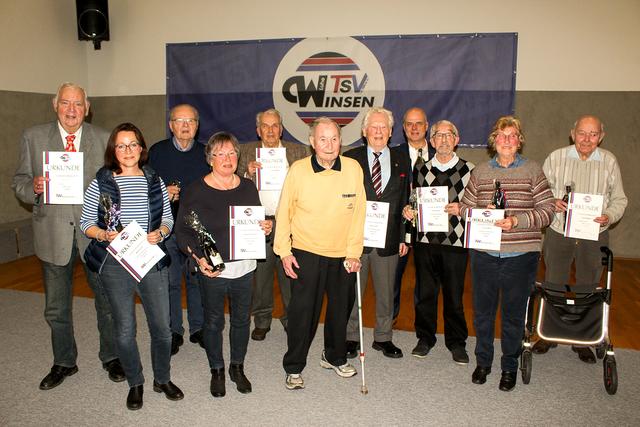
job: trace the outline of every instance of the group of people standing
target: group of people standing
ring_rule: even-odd
[[[616,158],[600,147],[605,130],[597,116],[581,116],[570,133],[575,144],[553,151],[542,167],[521,155],[525,138],[520,120],[511,116],[500,117],[488,138],[492,159],[477,166],[456,156],[460,134],[454,123],[443,119],[430,127],[424,110],[413,106],[402,117],[407,144],[388,147],[394,124],[393,113],[382,107],[371,108],[363,118],[362,135],[367,144],[342,153],[341,128],[331,118],[319,117],[309,127],[309,147],[281,140],[283,128],[279,112],[273,108],[256,114],[257,142],[242,144],[229,132],[217,132],[204,145],[196,139],[199,120],[197,109],[185,104],[172,107],[168,124],[173,136],[148,148],[141,131],[132,123],[119,124],[110,134],[84,121],[90,105],[83,87],[64,82],[52,102],[58,121],[25,130],[13,186],[18,199],[33,206],[34,251],[42,263],[46,299],[44,316],[51,328],[54,365],[39,386],[43,391],[53,388],[78,371],[71,313],[73,267],[79,254],[95,299],[100,337],[100,359],[112,382],[128,380],[127,408],[134,410],[142,407],[144,378],[136,340],[135,294],[141,299],[150,332],[154,390],[172,400],[181,400],[185,394],[171,381],[170,360],[183,343],[182,281],[186,283],[189,340],[205,348],[211,372],[210,393],[216,398],[226,395],[223,341],[225,298],[229,299],[230,351],[228,374],[240,393],[250,393],[253,387],[243,371],[249,338],[261,342],[271,329],[274,272],[278,278],[285,314],[280,320],[287,334],[287,350],[282,359],[287,389],[305,388],[302,374],[321,313],[325,293],[328,301],[320,366],[347,378],[357,373],[349,362],[359,351],[355,280],[358,271],[366,285],[370,271],[377,298],[373,348],[389,358],[403,358],[403,351],[392,343],[393,320],[398,314],[400,285],[407,257],[412,249],[415,263],[415,324],[417,343],[411,354],[424,359],[436,343],[438,293],[443,290],[444,340],[456,364],[469,364],[466,342],[468,334],[462,301],[468,257],[472,274],[476,365],[471,381],[483,385],[492,369],[495,316],[500,303],[502,349],[500,390],[511,391],[515,386],[527,299],[533,288],[546,226],[544,249],[547,281],[567,283],[571,263],[575,258],[578,282],[597,283],[599,278],[599,247],[609,242],[607,228],[621,218],[627,203]],[[71,205],[44,204],[41,196],[46,187],[42,152],[83,152],[84,204]],[[598,242],[562,237],[563,213],[568,206],[562,201],[567,181],[576,192],[605,195]],[[233,260],[229,250],[230,206],[264,206],[266,217],[259,223],[266,237],[264,260]],[[148,242],[161,248],[167,254],[138,282],[107,250],[122,228],[136,221],[144,231]],[[472,208],[492,209],[496,180],[506,198],[505,217],[494,224],[502,229],[500,251],[467,250],[464,243],[465,219]],[[419,232],[412,226],[416,213],[410,195],[417,187],[444,186],[448,188],[448,232]],[[262,166],[256,157],[257,148],[285,148],[287,174],[281,190],[257,190],[257,172]],[[365,219],[371,203],[389,205],[383,246],[365,247]],[[196,232],[186,218],[196,211],[202,226],[214,237],[225,268],[220,270],[206,257]],[[118,208],[118,224],[111,224],[103,196]],[[591,362],[589,348],[576,348],[581,360]],[[533,350],[543,354],[552,346],[539,341]]]

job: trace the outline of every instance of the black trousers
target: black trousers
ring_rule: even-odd
[[[435,346],[436,340],[438,301],[438,296],[441,288],[443,296],[443,308],[445,345],[450,350],[457,347],[465,347],[468,334],[462,300],[468,253],[467,249],[448,245],[428,244],[418,242],[415,246],[414,257],[417,277],[416,288],[417,301],[415,307],[415,326],[417,338],[425,341],[431,346]]]
[[[327,296],[327,304],[324,329],[324,347],[326,360],[337,367],[346,363],[346,328],[349,316],[355,297],[355,273],[348,274],[343,265],[344,258],[330,258],[293,248],[292,252],[300,267],[296,272],[299,278],[291,280],[291,298],[288,310],[288,330],[287,339],[288,349],[283,359],[283,366],[287,374],[301,373],[305,367],[309,349],[317,329],[325,292]]]

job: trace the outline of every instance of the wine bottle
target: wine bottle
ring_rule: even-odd
[[[571,185],[566,185],[565,188],[565,194],[562,199],[567,204],[569,200],[569,196],[572,191],[572,189]],[[567,215],[566,209],[563,214],[563,231],[567,230],[566,229]]]
[[[506,203],[504,191],[501,187],[501,182],[497,180],[496,179],[494,183],[495,187],[494,194],[493,193],[492,203],[495,207],[495,209],[505,209],[506,207]]]
[[[195,231],[200,246],[208,263],[212,266],[212,272],[224,271],[225,265],[218,249],[212,236],[206,229],[199,219],[198,215],[194,211],[190,211],[184,218],[187,225]]]

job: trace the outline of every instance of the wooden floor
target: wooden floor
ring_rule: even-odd
[[[612,300],[609,323],[611,340],[615,347],[628,348],[640,350],[640,260],[615,259],[612,283]],[[0,288],[37,292],[44,292],[40,263],[36,257],[32,256],[8,263],[0,264]],[[414,316],[413,303],[414,284],[412,279],[414,275],[413,261],[411,256],[404,278],[401,299],[401,310],[394,327],[395,329],[413,331]],[[375,322],[373,285],[369,284],[363,302],[364,312],[363,317],[365,326],[372,327]],[[81,265],[75,267],[74,280],[74,296],[92,297],[92,292],[86,282]],[[471,288],[470,274],[467,270],[464,299],[465,313],[470,335],[474,335],[472,319]],[[279,316],[282,312],[282,306],[276,285],[273,290],[277,294],[274,316]],[[440,303],[438,333],[443,333],[441,307]],[[540,280],[545,276],[542,264],[538,276]],[[187,306],[183,291],[183,307]]]

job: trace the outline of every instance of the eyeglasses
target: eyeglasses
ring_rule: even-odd
[[[185,123],[189,125],[190,125],[194,124],[198,122],[198,120],[194,118],[174,118],[176,119],[171,119],[171,121],[179,124],[183,124]]]
[[[405,122],[404,125],[408,128],[419,127],[423,127],[427,124],[425,122],[419,121],[417,122]]]
[[[456,135],[455,135],[451,132],[436,132],[434,135],[434,139],[439,140],[443,140],[454,139]]]
[[[510,142],[519,141],[520,135],[518,134],[509,134],[509,135],[502,133],[498,133],[495,138],[497,142],[498,141],[502,142],[506,140],[509,140]]]
[[[136,151],[142,147],[140,143],[136,142],[133,142],[129,144],[119,144],[115,145],[116,150],[120,152],[124,152],[128,149],[132,151]]]
[[[600,136],[600,132],[594,131],[589,132],[581,131],[576,131],[575,133],[577,137],[590,139],[592,138],[596,138]]]
[[[210,154],[214,157],[223,158],[229,158],[229,159],[237,157],[238,154],[234,151],[230,151],[232,152],[225,153],[217,152],[219,153],[214,153]]]

